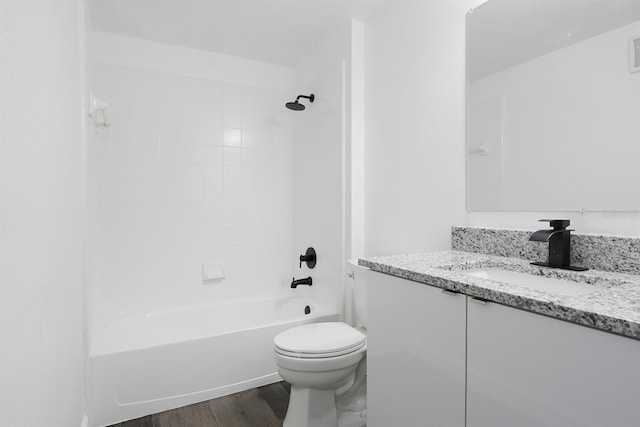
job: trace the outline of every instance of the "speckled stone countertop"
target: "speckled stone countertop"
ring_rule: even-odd
[[[359,260],[359,264],[375,271],[461,293],[474,297],[537,313],[555,318],[640,340],[640,275],[616,273],[593,270],[578,272],[533,266],[527,260],[459,251],[443,251],[439,252],[373,257]],[[465,274],[466,269],[497,267],[512,271],[562,279],[589,285],[594,287],[594,291],[580,295],[568,296],[548,291],[542,291],[520,285],[516,286]]]

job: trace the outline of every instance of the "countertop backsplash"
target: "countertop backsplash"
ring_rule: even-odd
[[[532,261],[546,261],[548,254],[548,243],[529,241],[529,238],[535,230],[527,231],[465,227],[452,227],[451,238],[452,250],[526,259]],[[577,234],[571,233],[571,264],[597,270],[623,273],[640,274],[640,238],[632,238]]]

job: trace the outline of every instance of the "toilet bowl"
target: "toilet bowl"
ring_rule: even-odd
[[[277,335],[274,340],[274,355],[280,376],[291,385],[291,391],[289,405],[283,427],[339,427],[336,401],[336,393],[349,395],[348,391],[360,385],[356,378],[356,369],[366,353],[366,335],[345,323],[339,322],[327,322],[310,324],[292,328]]]

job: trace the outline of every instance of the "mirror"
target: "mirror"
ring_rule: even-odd
[[[472,211],[640,211],[640,0],[491,0],[470,11],[467,17],[467,210]]]

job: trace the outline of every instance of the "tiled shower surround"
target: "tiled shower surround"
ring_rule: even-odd
[[[250,294],[272,293],[289,280],[292,234],[292,124],[283,104],[291,95],[280,91],[250,87],[101,63],[96,66],[94,93],[108,103],[111,127],[99,129],[90,151],[91,197],[90,228],[95,235],[92,251],[91,294],[97,312],[117,316],[146,309],[155,310]],[[226,279],[203,284],[202,264],[225,271]]]
[[[457,250],[509,257],[515,257],[535,261],[546,261],[548,254],[548,244],[544,242],[532,242],[528,240],[535,230],[527,231],[461,227],[452,227],[451,237],[452,249]],[[571,240],[571,264],[586,267],[597,270],[625,273],[640,274],[640,238],[631,238],[576,234],[572,233]]]

